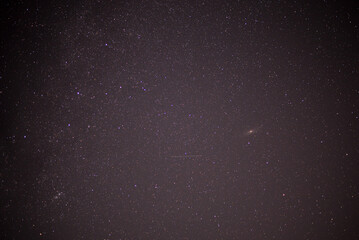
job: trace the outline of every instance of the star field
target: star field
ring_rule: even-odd
[[[359,239],[358,180],[359,158],[358,9],[357,2],[311,1],[99,1],[38,1],[31,3],[20,1],[6,1],[1,3],[2,32],[0,61],[1,149],[0,185],[1,239],[262,239]]]

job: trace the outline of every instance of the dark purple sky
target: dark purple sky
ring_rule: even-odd
[[[61,1],[39,1],[31,3],[20,1],[1,1],[1,15],[2,31],[0,63],[1,150],[0,183],[1,239],[164,239],[245,239],[296,239],[359,239],[359,181],[359,124],[358,43],[359,38],[358,3],[354,1],[183,1],[79,1],[75,4]]]

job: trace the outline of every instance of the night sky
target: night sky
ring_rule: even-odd
[[[0,172],[0,239],[107,239],[112,240],[153,239],[187,239],[191,240],[232,239],[250,240],[273,239],[339,239],[359,239],[359,41],[358,1],[164,1],[160,0],[136,1],[38,1],[28,3],[21,1],[2,1],[0,16],[2,28],[0,63],[1,153]]]

